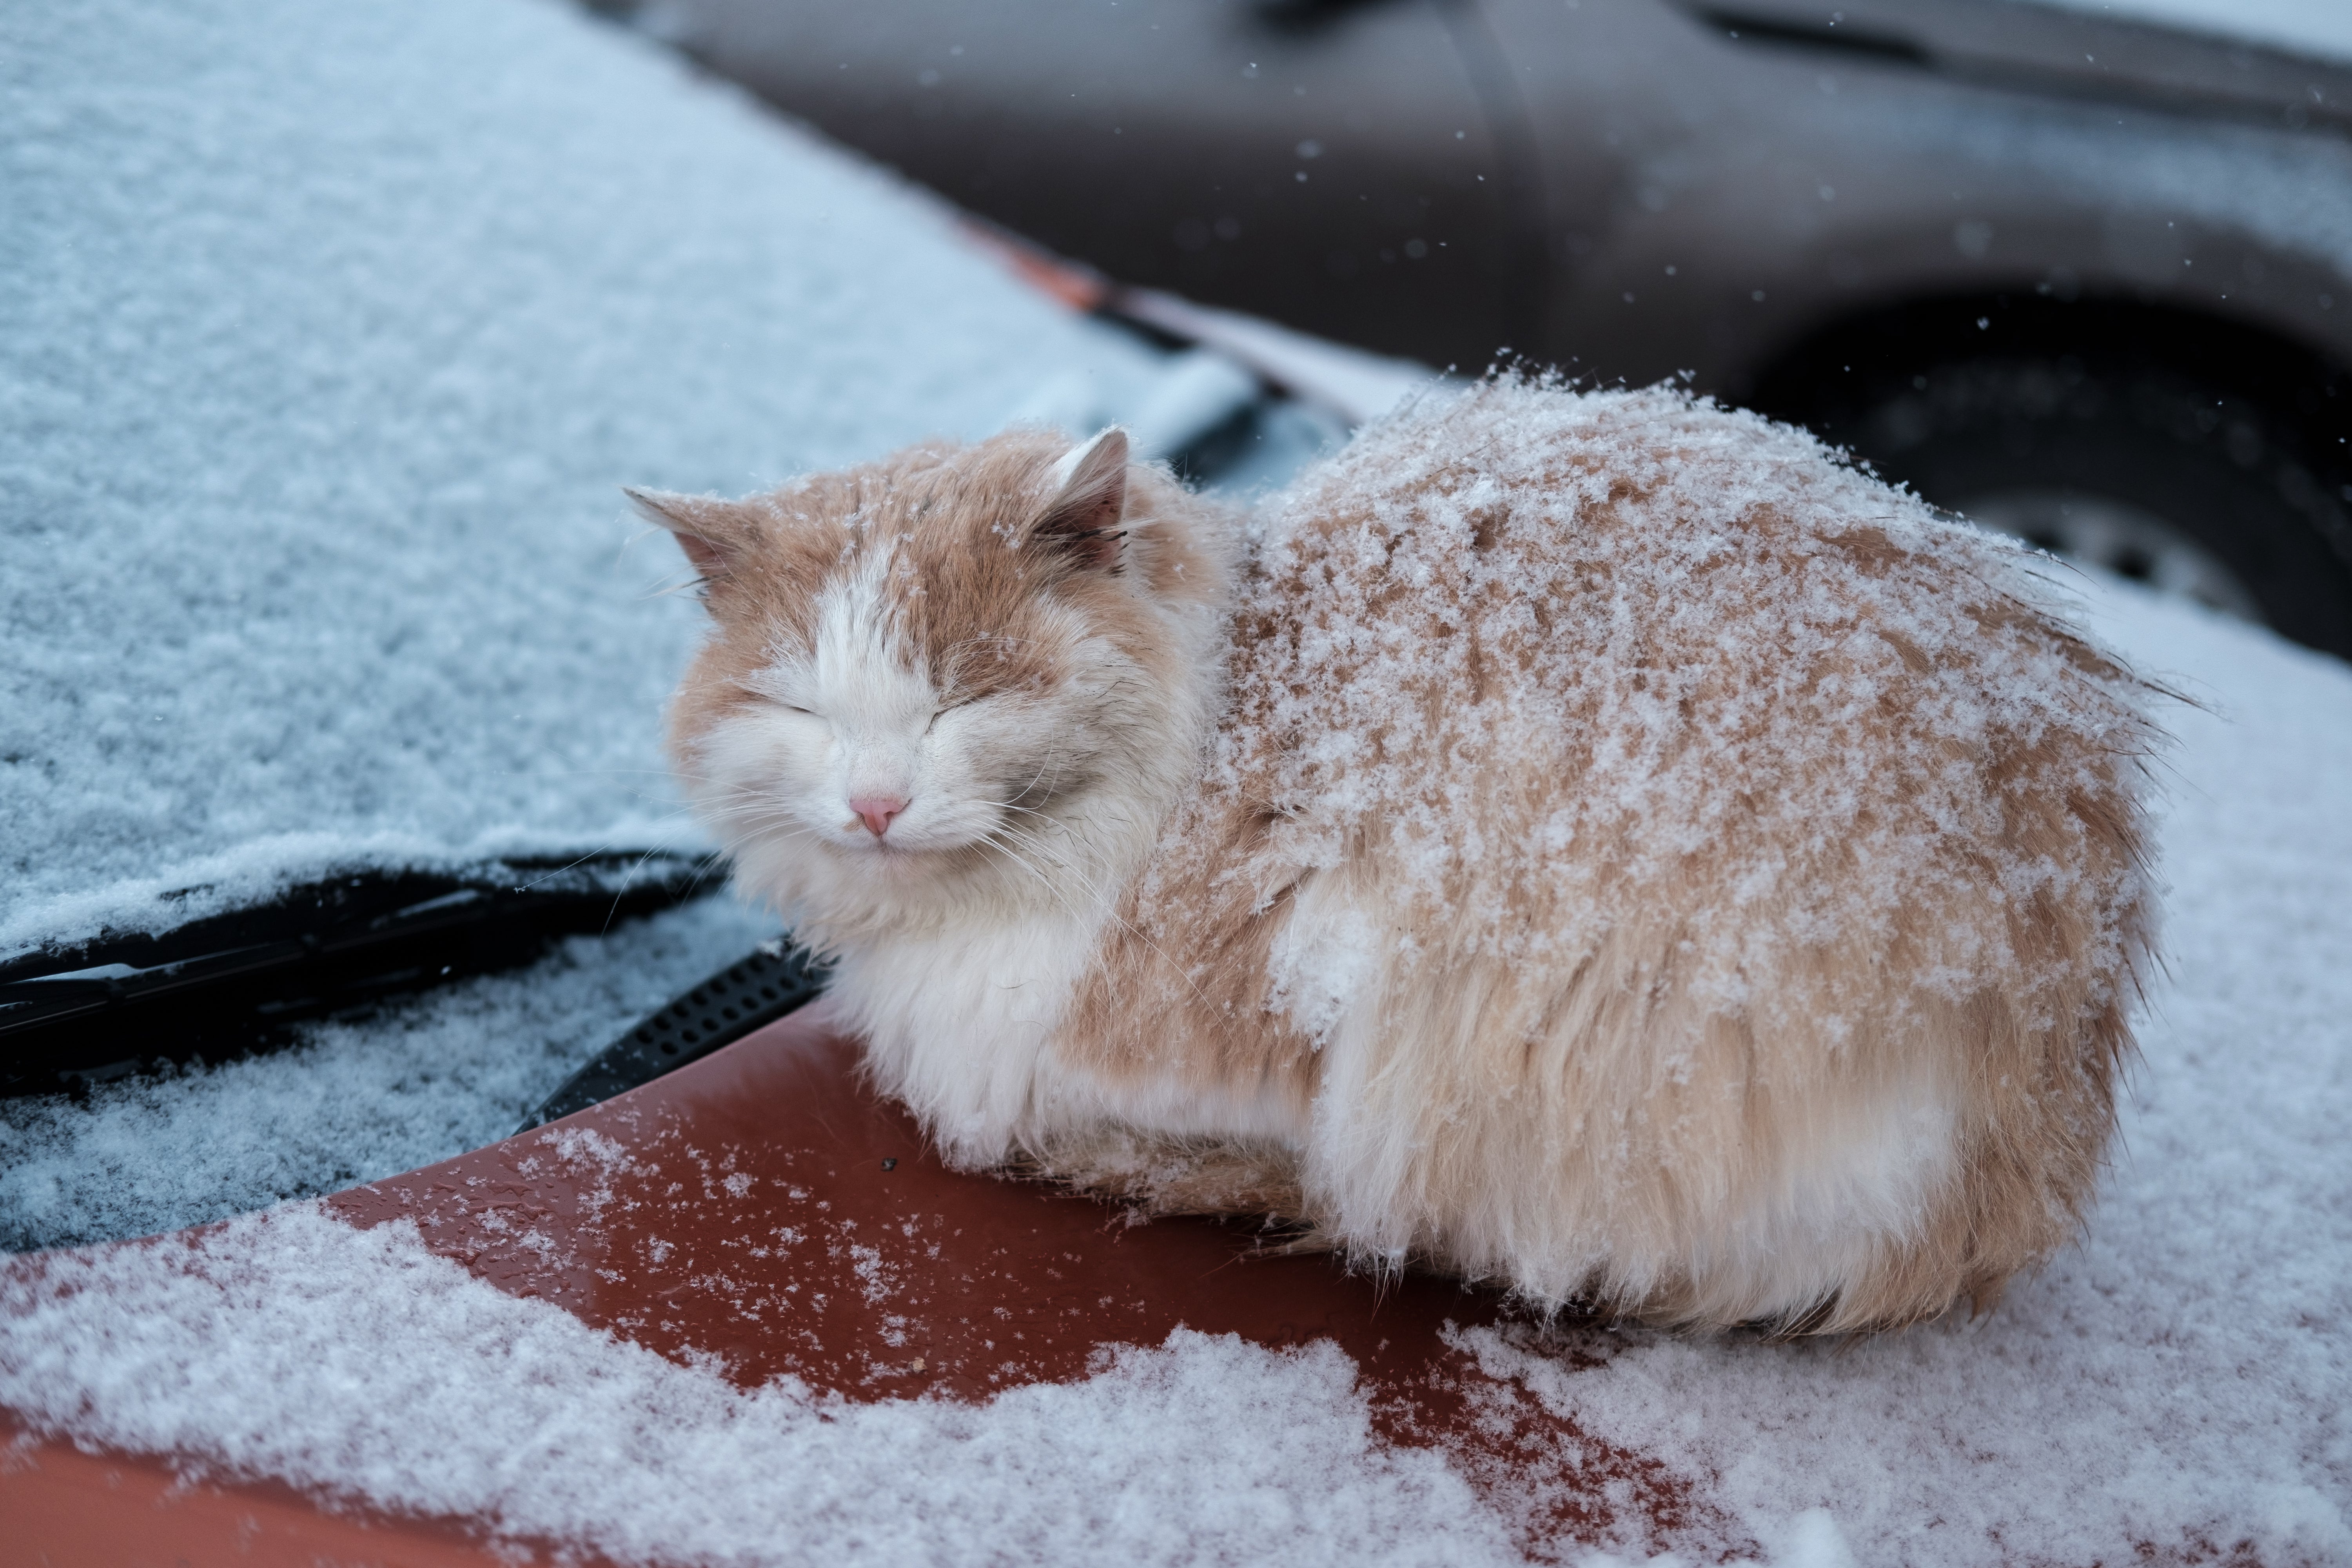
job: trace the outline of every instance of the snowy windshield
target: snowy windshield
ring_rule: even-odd
[[[676,548],[625,517],[622,484],[739,494],[932,434],[983,435],[1042,391],[1118,404],[1155,368],[1152,351],[1047,302],[960,241],[942,205],[715,90],[656,51],[514,6],[486,9],[455,37],[390,8],[226,27],[194,20],[136,50],[68,9],[16,16],[10,55],[41,67],[5,95],[6,224],[0,226],[0,400],[9,410],[0,784],[9,872],[0,889],[0,959],[111,931],[161,930],[336,870],[696,846],[666,784],[656,742],[662,703],[700,626]]]

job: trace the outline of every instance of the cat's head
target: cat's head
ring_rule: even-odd
[[[1066,437],[1023,428],[973,446],[923,445],[874,464],[805,479],[740,501],[630,492],[643,514],[676,535],[697,571],[715,631],[682,684],[671,711],[671,754],[698,811],[735,857],[738,880],[821,935],[918,920],[968,898],[1071,900],[1072,890],[1101,880],[1105,858],[1150,828],[1198,753],[1215,678],[1213,647],[1227,589],[1230,530],[1223,515],[1156,467],[1131,463],[1126,436],[1115,427],[1073,447]]]

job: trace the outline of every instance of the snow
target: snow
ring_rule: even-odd
[[[1153,373],[1147,349],[1035,296],[959,239],[940,205],[702,80],[658,48],[541,0],[306,5],[105,0],[0,7],[0,506],[7,570],[0,575],[0,956],[114,928],[158,930],[341,866],[438,864],[681,840],[654,741],[660,708],[699,626],[693,605],[647,590],[683,575],[666,541],[631,548],[619,485],[740,493],[932,434],[984,435],[1049,379],[1076,377],[1117,406]]]
[[[176,1450],[230,1470],[278,1474],[387,1507],[474,1513],[513,1533],[588,1544],[621,1563],[1148,1563],[1251,1561],[1279,1541],[1286,1563],[1473,1564],[1507,1561],[1497,1519],[1434,1457],[1377,1443],[1346,1357],[1325,1345],[1286,1354],[1179,1331],[1163,1348],[1122,1352],[1087,1384],[1024,1387],[977,1410],[918,1401],[847,1406],[784,1384],[740,1393],[713,1366],[682,1366],[600,1335],[551,1304],[512,1299],[427,1252],[406,1221],[359,1233],[304,1205],[250,1218],[158,1255],[57,1259],[45,1279],[14,1275],[0,1291],[12,1327],[0,1357],[0,1389],[21,1408],[57,1409],[49,1398],[77,1387],[106,1414],[83,1435],[122,1448]]]
[[[960,249],[935,207],[629,40],[538,0],[145,5],[0,7],[0,402],[6,701],[0,705],[0,953],[100,929],[164,925],[332,865],[430,862],[670,836],[652,726],[697,621],[684,603],[646,594],[676,563],[625,542],[618,483],[738,491],[937,430],[977,434],[1041,394],[1094,410],[1148,402],[1150,356],[1044,304]],[[1573,1372],[1503,1333],[1464,1336],[1484,1363],[1601,1437],[1664,1456],[1780,1564],[1954,1563],[2242,1556],[2272,1564],[2352,1561],[2352,1194],[2340,1131],[2352,1117],[2352,669],[2200,611],[2096,585],[2093,616],[2144,672],[2186,688],[2161,829],[2169,970],[2148,1005],[2117,1159],[2083,1240],[1984,1318],[1837,1346],[1620,1334],[1616,1353]],[[396,1225],[358,1233],[300,1200],[153,1250],[41,1254],[0,1266],[0,1402],[49,1431],[595,1549],[615,1561],[1509,1562],[1511,1511],[1439,1455],[1382,1445],[1346,1358],[1328,1344],[1284,1353],[1191,1333],[1118,1353],[1085,1383],[1013,1390],[985,1405],[835,1405],[787,1384],[745,1392],[475,1280]],[[0,1110],[0,1237],[45,1246],[172,1228],[429,1162],[490,1138],[630,1019],[765,934],[754,917],[708,902],[356,1024],[318,1025],[300,1051]],[[1714,1560],[1723,1539],[1551,1542],[1570,1561]]]
[[[80,1100],[57,1095],[0,1100],[0,1250],[20,1250],[143,1235],[217,1220],[290,1198],[330,1192],[437,1162],[502,1138],[581,1066],[641,1019],[773,933],[772,922],[720,896],[626,925],[607,935],[571,937],[538,965],[446,986],[366,1018],[302,1025],[300,1045],[278,1054],[96,1085]]]
[[[1708,1482],[1707,1500],[1780,1563],[1979,1564],[2229,1555],[2281,1565],[2352,1557],[2352,1192],[2340,1143],[2352,1089],[2352,827],[2337,782],[2352,771],[2352,668],[2209,613],[2106,585],[2094,589],[2093,619],[2145,672],[2186,687],[2204,706],[2178,710],[2162,861],[2171,884],[2170,978],[2154,995],[2124,1118],[2123,1149],[2083,1241],[1984,1317],[1856,1342],[1789,1344],[1624,1332],[1600,1363],[1550,1362],[1501,1332],[1463,1336],[1484,1364],[1604,1439],[1654,1454]],[[1202,1561],[1507,1562],[1510,1510],[1434,1457],[1379,1445],[1344,1358],[1327,1346],[1288,1355],[1183,1333],[1067,1387],[1020,1389],[977,1409],[919,1402],[833,1407],[787,1385],[740,1394],[707,1368],[680,1367],[589,1331],[550,1305],[504,1298],[388,1226],[362,1236],[299,1204],[153,1253],[46,1254],[0,1272],[0,1403],[87,1441],[183,1454],[226,1472],[270,1474],[387,1507],[464,1510],[510,1532],[585,1543],[620,1561],[814,1562],[864,1549],[891,1560]],[[1713,1559],[1729,1541],[1551,1542],[1567,1560]],[[58,1156],[52,1175],[81,1194],[107,1190],[102,1157],[74,1172]]]

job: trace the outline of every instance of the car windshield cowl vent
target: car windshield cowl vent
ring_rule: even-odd
[[[630,1090],[703,1058],[803,1007],[821,994],[830,973],[828,964],[786,937],[772,940],[726,969],[713,974],[637,1023],[567,1080],[516,1128],[518,1136]]]
[[[2057,98],[2092,100],[2165,112],[2233,119],[2281,129],[2352,136],[2352,68],[2254,44],[2209,37],[2147,23],[2106,19],[2013,0],[1842,0],[1836,6],[1787,0],[1738,0],[1734,5],[1686,5],[1695,19],[1742,45],[1811,52],[1863,65],[1924,70],[1956,80]]]

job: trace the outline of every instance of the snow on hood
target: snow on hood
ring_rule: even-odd
[[[620,484],[740,493],[934,433],[984,434],[1050,381],[1129,384],[1150,369],[1145,350],[1032,296],[957,240],[938,204],[770,116],[641,41],[548,2],[32,0],[0,11],[0,524],[7,568],[0,576],[0,957],[111,928],[153,931],[341,866],[452,862],[680,840],[656,742],[661,702],[699,628],[692,604],[652,592],[684,576],[673,547],[625,520]]]

